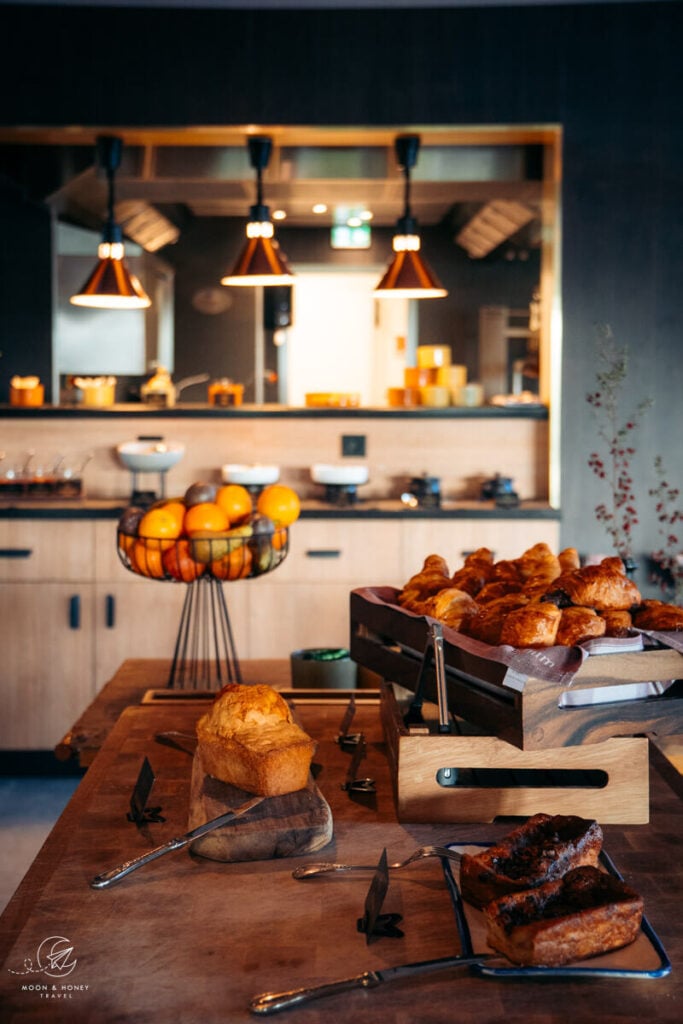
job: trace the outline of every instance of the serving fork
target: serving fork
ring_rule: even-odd
[[[303,880],[320,875],[337,872],[358,871],[375,871],[377,865],[348,864],[329,862],[315,862],[298,867],[292,873],[292,877],[298,880]],[[460,862],[462,856],[460,852],[439,845],[426,845],[418,848],[404,860],[386,865],[389,869],[399,870],[417,861],[433,857],[446,858],[453,861]]]

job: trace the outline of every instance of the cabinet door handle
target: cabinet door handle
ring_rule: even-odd
[[[5,558],[9,559],[14,558],[28,558],[33,554],[33,550],[28,548],[0,548],[0,558]]]
[[[105,598],[105,622],[106,628],[115,628],[116,608],[116,600],[114,595],[108,594]]]
[[[81,613],[80,596],[78,595],[73,595],[69,600],[69,627],[74,630],[80,629],[81,623]]]
[[[308,549],[305,554],[309,558],[336,558],[340,557],[342,553],[340,549]]]

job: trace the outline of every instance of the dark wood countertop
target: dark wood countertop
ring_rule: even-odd
[[[191,731],[207,703],[196,700],[129,707],[120,717],[0,920],[1,994],[6,1022],[98,1022],[237,1024],[255,1019],[246,1008],[254,994],[322,982],[397,963],[457,953],[460,946],[439,863],[431,860],[392,878],[384,909],[403,914],[404,939],[380,938],[368,945],[355,924],[361,915],[369,878],[345,875],[305,883],[292,880],[292,868],[309,860],[334,859],[374,863],[385,846],[390,860],[404,856],[421,843],[495,839],[508,825],[413,825],[397,823],[377,706],[360,703],[353,726],[365,733],[369,753],[363,771],[377,780],[377,795],[351,798],[341,788],[350,758],[335,741],[344,709],[343,703],[299,704],[301,722],[317,741],[317,782],[334,813],[334,839],[323,852],[305,857],[242,863],[218,863],[178,851],[142,868],[109,890],[95,891],[88,884],[93,875],[186,830],[191,757],[153,740],[159,730]],[[678,777],[653,751],[650,824],[638,826],[605,826],[605,847],[627,881],[643,894],[647,915],[674,965],[670,976],[654,979],[565,979],[481,978],[451,970],[336,996],[290,1011],[281,1019],[319,1024],[323,1021],[387,1024],[494,1021],[575,1022],[652,1020],[677,1023],[683,1004],[683,923],[681,913],[683,820]],[[126,819],[130,794],[145,755],[157,775],[152,795],[166,821],[138,828]],[[24,973],[45,938],[67,938],[77,965],[66,979]],[[141,689],[150,677],[144,663],[129,663]],[[46,993],[26,988],[47,983]]]

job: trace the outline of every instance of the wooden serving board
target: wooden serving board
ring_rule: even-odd
[[[216,861],[250,861],[301,855],[319,850],[331,841],[333,833],[333,820],[330,808],[310,774],[307,788],[289,794],[267,798],[244,817],[211,832],[192,844],[192,852]],[[215,779],[205,773],[199,756],[195,752],[192,769],[188,828],[192,829],[248,801],[254,795]]]

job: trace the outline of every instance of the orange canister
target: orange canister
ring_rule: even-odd
[[[437,379],[438,369],[431,367],[419,367],[406,367],[404,370],[404,383],[407,388],[422,388],[437,383]]]
[[[211,382],[208,388],[208,400],[210,405],[219,407],[240,406],[243,400],[244,386],[233,382],[227,378],[222,378]]]
[[[39,378],[35,376],[22,377],[14,376],[10,382],[10,405],[17,406],[33,407],[42,405],[44,401],[44,387],[40,382]]]

